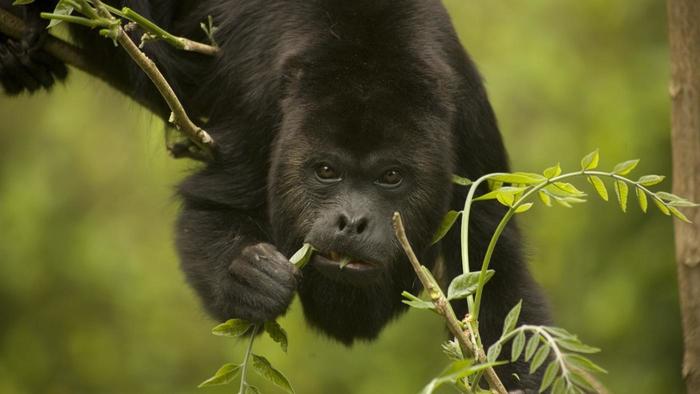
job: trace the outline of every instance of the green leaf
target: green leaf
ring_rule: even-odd
[[[682,200],[682,198],[674,194],[666,192],[661,191],[656,193],[656,196],[662,199],[662,200],[671,201],[675,201]]]
[[[466,298],[477,290],[480,273],[480,270],[459,275],[453,279],[449,285],[447,296],[448,300],[462,299]],[[495,270],[487,270],[485,276],[484,283],[488,282],[495,273]]]
[[[482,195],[473,199],[473,201],[479,201],[492,199],[496,199],[499,194],[510,194],[514,197],[517,193],[518,194],[522,192],[527,188],[523,187],[517,187],[505,186]]]
[[[562,375],[554,380],[554,384],[552,385],[552,389],[551,394],[566,394],[567,384],[566,380]]]
[[[240,365],[228,363],[221,366],[214,375],[210,378],[199,384],[199,388],[212,386],[229,384],[236,378],[240,371],[241,367]]]
[[[289,393],[295,393],[290,383],[284,375],[279,371],[275,369],[265,357],[256,354],[252,354],[252,366],[258,374]]]
[[[500,354],[502,349],[502,345],[498,342],[489,347],[487,354],[487,361],[490,362],[495,362]]]
[[[548,168],[544,170],[543,174],[545,178],[550,179],[560,175],[562,171],[559,163],[556,165]]]
[[[692,223],[688,218],[675,207],[673,206],[668,206],[668,208],[673,215],[679,219],[687,223]]]
[[[278,322],[272,320],[264,323],[264,328],[267,333],[273,341],[279,343],[283,351],[287,353],[288,343],[288,339],[286,331],[280,326]]]
[[[562,348],[568,350],[581,353],[596,353],[600,351],[600,349],[586,345],[580,342],[575,336],[571,338],[564,338],[557,340],[557,345]]]
[[[638,159],[633,159],[635,160],[630,160],[617,164],[614,168],[612,172],[615,174],[620,175],[625,175],[629,173],[638,165],[639,161]]]
[[[530,374],[534,373],[542,364],[546,359],[550,351],[550,347],[549,343],[545,342],[537,351],[533,357],[530,366]]]
[[[529,361],[530,359],[534,354],[540,342],[540,334],[538,333],[533,333],[529,340],[528,341],[525,350],[525,361]]]
[[[635,192],[637,196],[640,208],[645,214],[647,211],[648,203],[646,193],[641,189],[637,187],[636,186],[635,191]]]
[[[583,157],[581,161],[581,169],[585,171],[586,170],[591,170],[597,168],[599,161],[599,150],[597,149]]]
[[[212,334],[219,336],[235,337],[239,337],[247,333],[253,324],[247,321],[239,319],[231,319],[216,326],[212,330]]]
[[[512,331],[515,327],[517,323],[521,311],[522,303],[521,299],[509,312],[506,317],[504,321],[503,331],[502,332],[501,337],[505,336]]]
[[[54,14],[63,15],[71,15],[75,9],[71,6],[61,1],[59,1],[56,6],[53,12]],[[55,19],[51,19],[47,27],[49,29],[61,23],[63,21]]]
[[[585,392],[596,392],[595,388],[591,384],[581,372],[576,370],[571,370],[568,376],[569,380],[573,382],[576,386],[581,388],[585,390]]]
[[[525,332],[521,329],[515,336],[512,343],[511,352],[511,361],[516,361],[520,356],[523,350],[525,343],[526,338],[525,337]]]
[[[473,182],[467,178],[452,174],[452,182],[458,185],[464,186],[468,186],[472,184]]]
[[[489,190],[495,190],[499,189],[504,186],[503,182],[497,181],[495,181],[491,179],[487,179],[488,189]]]
[[[656,175],[647,175],[640,177],[637,183],[643,186],[647,187],[656,185],[662,182],[665,178],[664,176]]]
[[[599,373],[607,373],[607,371],[593,362],[587,358],[578,354],[569,353],[565,355],[566,363],[578,369]]]
[[[545,391],[553,382],[559,370],[560,365],[556,359],[551,361],[546,369],[544,373],[539,391],[541,393]]]
[[[572,184],[564,182],[556,182],[552,184],[554,187],[550,190],[554,190],[557,194],[567,196],[574,196],[579,197],[587,195]]]
[[[616,180],[614,183],[614,187],[620,207],[623,212],[626,212],[628,192],[628,186],[624,181]]]
[[[571,339],[571,338],[576,339],[576,336],[573,334],[564,329],[559,327],[558,327],[547,326],[543,327],[546,331],[555,336],[560,338]]]
[[[690,201],[683,199],[682,200],[678,200],[669,202],[668,204],[669,206],[680,207],[696,207],[700,206],[700,205]]]
[[[314,250],[316,250],[312,245],[308,243],[304,243],[304,245],[290,258],[290,262],[296,266],[300,269],[307,264],[310,259],[312,255]]]
[[[463,377],[463,373],[468,370],[473,364],[473,359],[466,359],[464,360],[458,360],[451,363],[435,378],[440,379],[447,379],[452,381]]]
[[[405,304],[416,309],[420,309],[435,310],[435,305],[430,301],[423,300],[406,291],[402,291],[402,296],[407,299],[401,301]]]
[[[504,205],[508,207],[512,207],[513,204],[515,199],[515,195],[514,193],[506,192],[502,192],[500,188],[499,190],[496,191],[496,197],[497,201]]]
[[[538,195],[540,199],[546,206],[551,207],[552,205],[551,198],[547,192],[543,190],[538,191]]]
[[[446,235],[457,219],[460,215],[461,211],[450,210],[444,217],[438,229],[434,235],[431,241],[431,245],[436,243],[442,239]]]
[[[604,201],[608,201],[608,193],[604,183],[603,182],[599,177],[595,176],[590,176],[589,175],[588,180],[593,186],[598,194]]]
[[[437,388],[446,383],[453,383],[457,380],[500,364],[498,363],[490,363],[473,365],[473,360],[460,360],[452,363],[427,385],[422,389],[421,394],[432,394]]]
[[[668,201],[668,206],[683,207],[696,207],[700,205],[687,200],[674,194],[665,192],[656,192],[656,196],[664,200]]]
[[[30,4],[34,2],[34,0],[16,0],[11,4],[14,6],[18,6]]]
[[[560,377],[556,379],[552,387],[551,394],[565,394],[566,388],[566,382],[564,377],[560,375]]]
[[[515,209],[515,213],[523,213],[529,210],[533,205],[533,203],[526,203],[520,205]]]
[[[260,394],[260,390],[256,387],[251,385],[246,385],[245,394]]]
[[[493,175],[488,178],[494,181],[513,184],[535,184],[543,182],[547,179],[539,174],[534,173],[518,172],[513,173]]]
[[[455,361],[462,360],[464,359],[459,343],[455,340],[448,340],[441,345],[442,350],[448,359]]]
[[[660,201],[656,198],[652,198],[652,200],[656,205],[661,212],[665,215],[669,216],[671,215],[670,211],[663,202]]]

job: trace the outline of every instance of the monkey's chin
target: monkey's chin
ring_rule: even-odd
[[[321,254],[315,254],[311,260],[310,265],[320,273],[329,279],[335,281],[342,281],[357,286],[369,285],[378,281],[382,277],[381,273],[382,269],[380,265],[373,263],[345,258],[347,259],[334,259],[326,257]]]

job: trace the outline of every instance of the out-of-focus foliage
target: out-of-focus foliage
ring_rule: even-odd
[[[170,160],[163,149],[161,124],[93,80],[74,72],[67,87],[58,86],[53,94],[0,100],[0,393],[226,393],[232,388],[195,389],[222,361],[239,359],[245,345],[209,335],[213,323],[205,317],[180,273],[172,245],[171,229],[177,207],[172,188],[192,164]],[[560,160],[563,167],[575,168],[581,156],[599,146],[606,168],[627,157],[641,157],[640,173],[670,174],[667,90],[668,68],[664,2],[648,0],[566,2],[553,0],[533,0],[529,2],[446,0],[460,36],[483,73],[516,170],[532,171]],[[550,298],[557,324],[579,334],[585,342],[604,349],[592,359],[610,371],[603,379],[614,392],[655,393],[680,391],[681,335],[675,283],[671,220],[655,211],[643,216],[632,204],[627,214],[620,213],[614,202],[604,203],[593,197],[589,203],[571,210],[534,208],[520,223],[528,236],[532,268]],[[410,393],[418,391],[445,366],[439,347],[445,336],[439,320],[429,313],[412,312],[389,327],[377,342],[347,348],[324,339],[305,326],[298,303],[281,322],[290,335],[288,354],[267,338],[256,342],[256,349],[288,376],[298,393]],[[276,390],[258,380],[252,382],[271,394]]]

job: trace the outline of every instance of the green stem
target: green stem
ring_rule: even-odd
[[[485,284],[486,274],[497,242],[510,219],[515,215],[515,208],[510,208],[499,223],[490,241],[485,254],[480,273],[477,288],[475,301],[473,305],[473,310],[472,314],[475,320],[478,320],[483,292],[483,288]]]
[[[107,10],[112,14],[120,17],[125,19],[129,19],[122,12],[122,11],[105,3],[101,3],[101,6],[105,8]],[[84,0],[90,2],[88,3],[93,3],[93,0]]]
[[[479,185],[491,177],[501,175],[508,175],[505,173],[495,173],[489,174],[483,176],[472,183],[465,201],[461,221],[461,253],[463,272],[464,274],[470,272],[468,243],[468,233],[469,229],[468,225],[472,201]]]
[[[241,378],[239,390],[239,394],[245,394],[246,389],[248,385],[246,379],[249,360],[250,356],[252,353],[252,349],[256,334],[259,328],[257,325],[255,325],[250,335],[250,339],[244,357],[242,365],[241,374]]]
[[[146,18],[126,6],[121,10],[123,16],[131,21],[136,23],[151,34],[159,38],[164,40],[177,48],[181,49],[185,49],[185,43],[183,39],[173,35],[155,24]]]
[[[52,13],[42,12],[40,14],[41,18],[45,19],[65,21],[65,22],[79,24],[90,28],[94,28],[100,26],[108,26],[108,24],[103,22],[98,19],[88,19],[83,17],[79,17],[70,15],[65,15]]]

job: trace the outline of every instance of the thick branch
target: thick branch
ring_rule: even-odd
[[[438,313],[445,319],[448,329],[457,340],[464,355],[468,357],[475,357],[481,362],[487,362],[483,349],[477,348],[470,340],[466,332],[462,330],[462,325],[458,319],[443,292],[434,280],[425,272],[424,268],[418,260],[409,242],[399,213],[395,212],[393,216],[393,223],[395,234],[402,246],[413,268],[422,284],[427,291]],[[506,390],[493,368],[487,368],[485,377],[490,387],[500,394],[508,394]]]
[[[137,96],[134,96],[132,91],[121,85],[116,83],[100,69],[93,66],[86,60],[86,56],[83,50],[76,46],[54,37],[49,37],[42,48],[48,53],[66,64],[74,67],[102,80],[112,87],[133,99],[146,108],[155,113],[158,113],[156,106],[149,102]],[[26,28],[26,26],[22,20],[8,11],[0,8],[0,32],[10,37],[17,39],[21,39]]]
[[[671,62],[671,74],[670,93],[672,101],[671,119],[672,123],[673,176],[673,193],[695,201],[700,201],[700,26],[700,3],[696,0],[667,0]],[[688,393],[700,393],[700,209],[686,209],[685,214],[695,224],[687,224],[675,220],[675,234],[677,269],[684,338],[684,350],[683,373]]]

